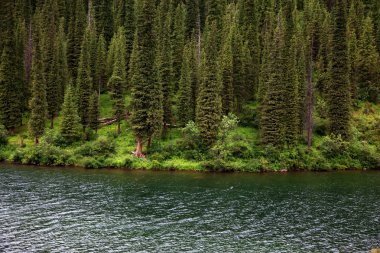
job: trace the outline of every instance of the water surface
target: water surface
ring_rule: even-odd
[[[369,252],[370,248],[380,247],[380,172],[293,173],[285,174],[227,174],[102,170],[62,169],[49,169],[0,165],[0,252]]]

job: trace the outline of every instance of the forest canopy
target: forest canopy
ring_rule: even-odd
[[[30,153],[44,152],[44,145],[53,145],[56,149],[66,148],[72,152],[62,164],[86,164],[90,158],[93,166],[112,166],[106,160],[123,160],[120,166],[131,166],[135,158],[148,157],[150,167],[160,167],[174,159],[201,164],[204,168],[243,167],[248,170],[251,163],[261,169],[296,168],[380,168],[380,124],[380,0],[115,0],[2,0],[0,6],[0,126],[3,145],[1,159],[30,163]],[[85,154],[72,158],[80,145],[109,145],[108,152],[98,156]],[[108,133],[112,125],[117,126],[113,136]],[[180,167],[172,163],[166,167]]]

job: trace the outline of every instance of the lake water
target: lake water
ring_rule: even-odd
[[[98,170],[35,168],[0,165],[0,252],[369,252],[371,248],[380,247],[380,172],[289,173],[285,174],[231,174]]]

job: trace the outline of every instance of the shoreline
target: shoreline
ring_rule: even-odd
[[[376,169],[364,169],[360,168],[340,169],[311,169],[273,170],[269,170],[269,169],[257,171],[255,170],[249,171],[245,171],[237,169],[225,170],[211,170],[207,169],[199,170],[194,169],[164,168],[138,168],[116,167],[87,168],[83,166],[71,165],[47,165],[25,164],[18,163],[6,161],[0,161],[0,168],[8,166],[13,167],[32,167],[44,169],[65,169],[72,170],[95,171],[112,171],[135,172],[161,172],[184,173],[195,173],[230,174],[284,174],[307,173],[317,173],[346,172],[380,172],[380,168]]]

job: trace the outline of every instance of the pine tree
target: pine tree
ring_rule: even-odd
[[[182,55],[184,46],[185,44],[186,28],[185,24],[186,20],[186,13],[184,4],[179,4],[175,10],[173,30],[171,45],[172,45],[171,51],[172,55],[171,54],[172,70],[172,79],[173,87],[177,89],[180,78],[181,72]]]
[[[107,57],[106,42],[104,37],[103,34],[100,34],[97,44],[97,50],[96,54],[97,58],[96,57],[95,78],[95,87],[93,87],[97,89],[101,92],[104,92],[106,89],[107,77],[106,73],[107,67]]]
[[[133,44],[135,28],[135,17],[134,0],[125,0],[125,21],[124,28],[125,26],[126,46],[126,72],[128,75],[129,71],[129,64],[133,48]],[[129,77],[127,77],[127,80],[129,80]]]
[[[97,23],[97,34],[103,34],[105,41],[108,42],[110,41],[113,35],[113,27],[112,10],[112,6],[111,8],[112,1],[106,0],[91,0],[94,7],[95,12],[95,16]]]
[[[173,81],[171,75],[175,76],[176,74],[173,73],[175,64],[180,64],[177,62],[172,64],[172,57],[177,57],[176,55],[172,55],[170,36],[171,20],[172,22],[170,15],[166,15],[169,9],[169,1],[164,0],[160,3],[156,17],[155,31],[156,43],[156,49],[155,66],[156,80],[159,86],[162,91],[163,120],[164,126],[163,133],[165,136],[167,128],[172,122],[172,104],[173,90],[175,81]]]
[[[68,39],[69,37],[68,52],[69,66],[71,74],[73,77],[77,76],[77,72],[81,53],[81,46],[83,38],[86,25],[86,15],[85,6],[83,0],[75,0],[75,4],[71,5],[73,6],[69,22],[69,28]]]
[[[137,143],[137,148],[135,154],[138,157],[143,157],[142,148],[143,140],[149,139],[162,128],[162,109],[161,90],[155,81],[153,70],[154,68],[154,43],[153,32],[154,4],[154,0],[144,0],[139,3],[139,10],[137,10],[136,29],[134,44],[131,59],[129,73],[132,90],[131,113],[131,120],[132,128],[136,137]]]
[[[71,78],[70,73],[68,68],[67,53],[67,41],[66,36],[64,31],[65,27],[65,22],[64,18],[61,18],[60,21],[58,33],[56,37],[55,45],[56,45],[55,55],[57,63],[57,69],[58,93],[57,100],[58,98],[59,109],[62,104],[64,99],[66,85],[70,82]]]
[[[267,71],[268,78],[265,84],[267,86],[265,96],[262,102],[262,105],[260,117],[260,133],[261,143],[265,145],[272,145],[277,147],[281,147],[285,144],[285,140],[284,136],[285,132],[283,120],[286,108],[285,107],[286,91],[284,81],[286,80],[284,75],[285,65],[284,51],[285,47],[285,29],[284,20],[280,11],[277,18],[277,25],[272,38],[270,46],[272,50],[270,51],[268,56]]]
[[[119,28],[120,27],[124,25],[125,19],[125,0],[115,0],[113,1],[113,5],[112,12],[113,10],[113,15],[114,31],[117,31]]]
[[[226,13],[223,22],[224,29],[223,34],[224,40],[222,44],[222,48],[219,57],[218,78],[220,88],[221,86],[222,107],[222,111],[224,115],[228,115],[229,113],[234,111],[234,85],[233,72],[234,68],[233,61],[233,38],[235,30],[234,10],[231,5],[226,9]]]
[[[206,146],[210,146],[215,142],[217,135],[217,130],[221,119],[222,105],[220,94],[220,88],[217,79],[217,66],[216,62],[218,55],[218,51],[215,46],[217,41],[217,24],[214,20],[211,24],[209,20],[206,21],[206,29],[204,41],[204,48],[202,54],[202,66],[201,64],[202,74],[197,101],[196,118],[196,123],[199,129],[203,142]]]
[[[330,133],[336,135],[340,135],[346,140],[350,135],[350,93],[348,58],[347,54],[348,52],[347,47],[346,24],[344,5],[343,0],[337,0],[334,8],[335,14],[335,30],[333,36],[332,72],[332,81],[329,88],[328,110],[330,127]]]
[[[356,79],[359,92],[359,99],[366,100],[376,103],[379,101],[380,83],[379,79],[380,77],[380,72],[378,66],[379,62],[380,64],[379,54],[376,48],[376,43],[373,29],[373,25],[371,17],[367,17],[364,22],[363,31],[359,38],[358,45],[358,49],[355,60],[356,74]]]
[[[99,99],[99,95],[97,91],[93,91],[93,92],[90,97],[89,104],[89,125],[88,123],[89,128],[97,132],[99,124],[98,118],[99,119],[100,108]]]
[[[21,125],[21,110],[22,104],[20,102],[23,84],[22,81],[23,73],[18,72],[23,69],[22,62],[20,63],[17,50],[18,46],[17,37],[15,33],[16,27],[15,21],[13,16],[14,12],[13,7],[13,1],[6,0],[2,5],[2,12],[1,20],[4,25],[4,29],[1,35],[2,36],[0,44],[4,47],[0,49],[2,51],[0,61],[0,124],[4,125],[9,131]]]
[[[41,52],[43,49],[44,42],[40,40],[34,48],[34,54],[32,68],[32,96],[29,105],[30,109],[29,128],[29,136],[35,139],[35,144],[39,144],[39,138],[43,135],[45,127],[45,122],[47,114],[47,110],[46,89],[44,77],[43,72],[41,71],[43,64],[43,58]]]
[[[62,136],[65,140],[69,142],[73,142],[79,140],[81,136],[81,129],[80,118],[78,114],[76,100],[74,93],[74,88],[69,84],[65,93],[63,106],[62,107],[62,120],[60,128],[60,132]]]
[[[91,28],[87,26],[85,34],[83,39],[81,52],[80,56],[80,60],[77,73],[77,81],[78,103],[78,112],[81,119],[81,123],[85,129],[88,124],[88,118],[89,102],[91,94],[94,89],[93,87],[93,83],[91,63],[91,49],[92,41],[94,38]]]
[[[283,121],[285,126],[285,136],[287,145],[292,146],[296,144],[299,138],[300,132],[302,128],[304,110],[303,106],[305,99],[306,68],[305,61],[305,44],[303,34],[303,30],[299,23],[297,22],[290,42],[288,72],[289,77],[286,83],[286,113]]]
[[[42,12],[43,18],[42,31],[44,38],[41,42],[44,42],[40,53],[43,55],[44,67],[44,72],[46,84],[46,97],[47,101],[48,117],[51,123],[49,128],[53,128],[54,117],[56,117],[59,111],[62,100],[61,93],[62,80],[59,74],[63,66],[60,65],[61,61],[58,49],[64,41],[58,40],[63,38],[64,27],[59,27],[59,12],[57,0],[48,0],[43,6]],[[58,32],[61,28],[61,33],[58,38]]]
[[[183,55],[183,59],[181,71],[181,76],[179,84],[178,97],[178,106],[177,104],[178,112],[178,122],[180,126],[185,126],[189,121],[194,120],[194,116],[195,114],[193,105],[195,101],[193,99],[193,87],[192,87],[194,79],[194,71],[192,63],[194,60],[194,45],[191,41],[185,45]]]

